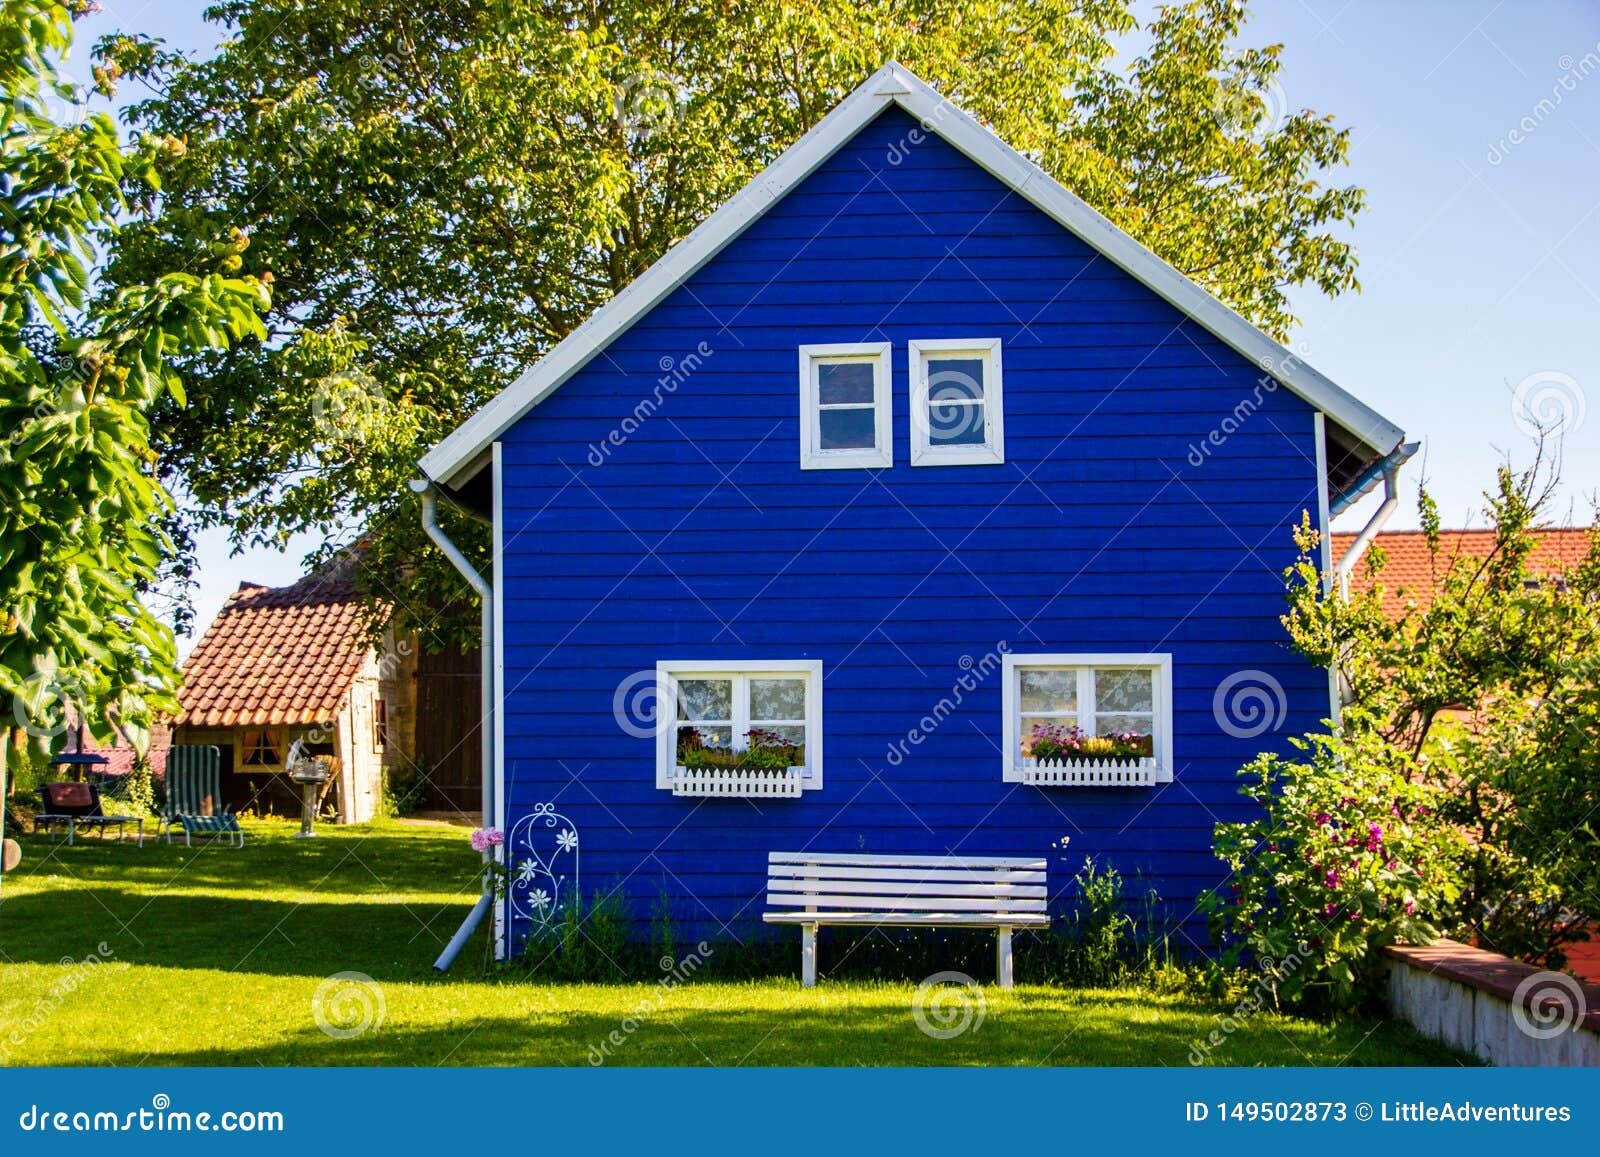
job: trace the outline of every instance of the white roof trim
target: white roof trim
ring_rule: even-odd
[[[450,486],[462,483],[486,462],[489,448],[506,430],[729,244],[783,195],[806,178],[892,102],[1146,286],[1380,454],[1387,454],[1403,439],[1403,431],[1327,378],[1131,237],[902,66],[891,62],[862,84],[745,187],[481,409],[426,453],[419,465],[425,476]]]

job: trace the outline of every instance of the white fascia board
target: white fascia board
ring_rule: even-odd
[[[419,466],[427,477],[450,486],[464,481],[486,462],[489,448],[507,429],[730,243],[782,196],[807,177],[892,102],[1147,287],[1381,455],[1401,442],[1404,431],[1365,405],[1145,247],[899,64],[890,62],[862,84],[745,187],[503,391],[424,455]]]

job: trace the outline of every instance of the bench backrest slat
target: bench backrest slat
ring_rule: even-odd
[[[768,865],[787,864],[886,867],[966,868],[978,870],[1005,868],[1046,871],[1049,863],[1044,859],[1013,857],[913,856],[861,854],[770,852]]]

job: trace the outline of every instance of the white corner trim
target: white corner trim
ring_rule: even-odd
[[[802,469],[836,469],[887,468],[893,465],[892,381],[891,344],[887,342],[872,343],[805,344],[799,347],[799,364],[800,464]],[[814,384],[815,366],[820,360],[846,358],[860,360],[873,359],[874,447],[866,449],[846,450],[821,450],[819,443],[819,400]]]
[[[1317,477],[1318,511],[1320,538],[1318,562],[1322,587],[1322,596],[1327,599],[1332,593],[1334,580],[1332,548],[1331,504],[1326,437],[1326,416],[1320,411],[1313,413],[1313,433],[1315,444],[1315,465]],[[1337,659],[1328,666],[1329,704],[1329,722],[1337,733],[1341,722],[1342,710]]]
[[[1400,428],[1372,410],[1131,237],[901,65],[892,61],[872,75],[761,173],[536,363],[424,455],[419,466],[426,476],[447,486],[461,483],[481,466],[489,448],[507,429],[712,258],[779,199],[823,163],[892,102],[1129,274],[1380,454],[1388,454],[1404,437]]]
[[[1001,338],[986,339],[921,339],[908,341],[908,375],[910,384],[911,466],[965,465],[991,465],[1004,463],[1004,412]],[[928,354],[968,353],[977,355],[984,365],[983,398],[984,441],[980,444],[935,446],[931,444],[930,389],[924,367]]]
[[[1141,654],[1137,653],[1007,653],[1003,658],[1002,704],[1003,708],[1002,777],[1004,782],[1024,782],[1019,757],[1021,743],[1020,724],[1021,713],[1020,678],[1022,669],[1040,667],[1104,668],[1115,667],[1151,669],[1155,671],[1153,709],[1155,767],[1152,782],[1165,783],[1173,780],[1174,757],[1172,670],[1172,653]]]
[[[672,790],[676,764],[677,700],[672,681],[679,676],[703,674],[751,677],[803,674],[807,677],[806,762],[801,785],[803,791],[821,790],[823,783],[823,665],[821,660],[661,660],[656,663],[656,685],[655,784],[658,789]]]
[[[506,829],[506,766],[504,736],[505,691],[503,567],[505,532],[503,508],[503,489],[502,444],[497,440],[492,446],[492,557],[491,588],[493,595],[493,696],[494,708],[492,732],[494,748],[494,817],[483,817],[483,826],[492,826],[503,833]],[[503,959],[509,954],[503,897],[497,894],[493,908],[495,953],[497,959]]]

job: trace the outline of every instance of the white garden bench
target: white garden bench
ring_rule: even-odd
[[[802,983],[811,988],[816,982],[816,930],[823,924],[877,927],[991,927],[997,930],[997,970],[999,986],[1008,989],[1013,986],[1012,935],[1013,929],[1048,927],[1046,865],[1045,860],[999,857],[907,856],[770,852],[767,904],[762,920],[777,924],[799,924],[802,928]]]

